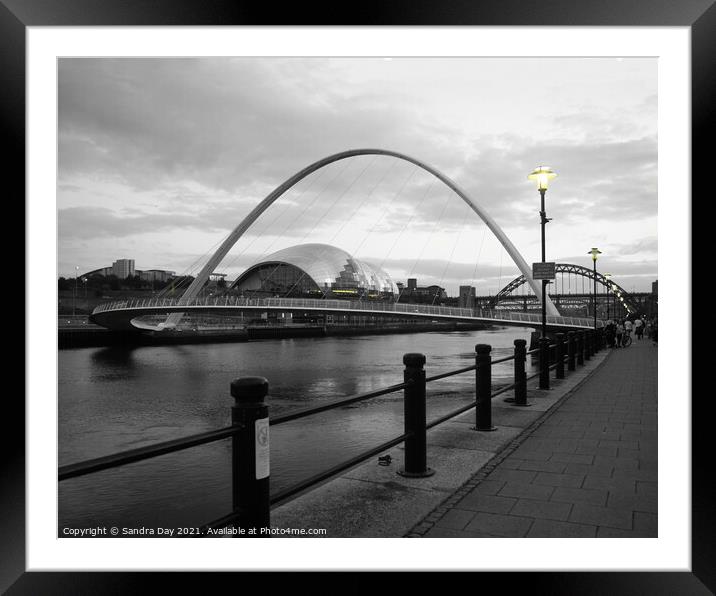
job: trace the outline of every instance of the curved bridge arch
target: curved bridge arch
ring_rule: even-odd
[[[541,296],[541,285],[532,279],[530,267],[497,223],[455,183],[449,178],[431,166],[417,159],[401,153],[388,150],[367,148],[349,150],[334,154],[317,161],[296,173],[280,185],[258,204],[222,243],[187,289],[181,300],[187,302],[196,297],[211,274],[234,245],[263,212],[281,196],[301,180],[312,173],[332,163],[352,157],[363,155],[380,155],[393,157],[411,163],[433,175],[459,196],[484,222],[498,239],[506,250],[536,294]],[[165,326],[175,326],[181,319],[181,313],[170,315]],[[547,296],[547,313],[558,317],[558,310]]]
[[[505,286],[492,298],[488,304],[488,308],[494,308],[500,301],[508,298],[512,292],[527,282],[524,275],[520,275]],[[609,290],[615,289],[619,292],[627,303],[637,311],[639,310],[639,304],[632,298],[630,294],[615,282],[610,280],[598,271],[596,275],[597,282]],[[588,279],[593,282],[595,276],[593,269],[573,264],[556,264],[555,269],[555,273],[570,273],[580,275]]]

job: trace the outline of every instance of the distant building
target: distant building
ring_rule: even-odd
[[[165,283],[175,278],[177,273],[174,271],[151,269],[149,270],[136,270],[135,273],[139,276],[141,280],[151,282],[151,283],[158,282]]]
[[[471,286],[459,286],[458,308],[474,308],[476,303],[476,291],[475,287]]]
[[[658,280],[653,282],[652,283],[652,294],[657,295],[658,295]]]
[[[417,279],[415,278],[408,278],[407,281],[407,289],[409,290],[413,290],[417,289]]]
[[[112,274],[121,279],[125,279],[131,276],[135,276],[135,263],[134,259],[119,259],[112,263]]]

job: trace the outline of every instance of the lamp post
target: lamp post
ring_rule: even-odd
[[[558,175],[548,166],[538,166],[528,175],[528,179],[536,181],[541,198],[540,220],[541,222],[541,261],[546,263],[545,232],[545,225],[551,219],[546,217],[545,206],[545,195],[548,187],[549,181]],[[542,278],[542,320],[541,337],[546,339],[546,288],[548,280]]]
[[[610,273],[605,273],[604,276],[607,280],[607,286],[606,284],[607,292],[607,318],[609,321],[610,317],[610,301],[611,303],[610,289],[611,283],[610,279],[611,275]]]
[[[593,276],[594,280],[593,287],[593,304],[594,326],[595,331],[597,327],[597,276],[596,265],[597,259],[599,254],[603,254],[596,248],[592,248],[588,254],[592,254],[593,266]]]

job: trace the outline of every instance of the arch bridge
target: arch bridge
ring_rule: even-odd
[[[601,273],[596,271],[596,279],[598,284],[609,292],[621,297],[626,305],[637,313],[641,308],[640,302],[628,292],[618,284]],[[502,302],[510,300],[514,298],[513,292],[526,283],[528,283],[528,279],[523,274],[514,279],[502,288],[488,303],[488,308],[492,309],[496,308]],[[593,269],[574,264],[561,263],[555,265],[555,274],[574,274],[585,278],[593,283],[595,276]],[[591,297],[591,293],[587,293],[578,295],[587,299]]]
[[[212,255],[186,290],[180,299],[187,305],[198,296],[204,284],[222,260],[239,239],[259,217],[267,209],[280,197],[299,182],[311,174],[335,162],[358,156],[368,155],[392,157],[412,164],[424,170],[436,178],[456,194],[479,216],[501,243],[526,280],[537,294],[541,287],[532,277],[530,267],[511,241],[492,217],[485,211],[483,207],[447,176],[432,166],[418,159],[396,151],[374,148],[361,148],[348,150],[328,156],[309,165],[286,180],[265,197],[227,237]],[[169,316],[162,328],[170,328],[176,326],[181,320],[181,311]],[[559,312],[548,296],[546,302],[547,314],[557,316]]]

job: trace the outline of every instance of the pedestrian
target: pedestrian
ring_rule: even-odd
[[[644,324],[643,320],[639,317],[635,320],[634,324],[635,330],[635,334],[638,340],[641,340],[643,335],[644,329]]]
[[[618,321],[616,325],[616,346],[617,348],[622,347],[622,340],[624,332],[624,326],[622,322],[623,321]]]
[[[651,336],[652,342],[653,340],[653,345],[656,346],[658,341],[658,323],[656,318],[655,318],[652,323]]]
[[[607,347],[614,348],[616,327],[614,321],[610,319],[607,322],[605,328],[605,335]]]

